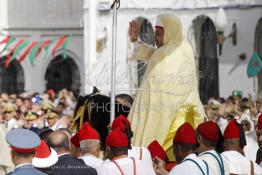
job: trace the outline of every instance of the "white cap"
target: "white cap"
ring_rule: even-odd
[[[158,15],[156,19],[155,27],[164,28],[164,26],[161,20],[160,15]]]

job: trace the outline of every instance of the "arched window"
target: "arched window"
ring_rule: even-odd
[[[10,67],[5,67],[5,58],[0,58],[1,59],[0,64],[0,92],[2,93],[6,93],[10,94],[15,93],[20,93],[24,91],[24,73],[22,68],[20,64],[18,64],[16,60],[12,61],[9,66]]]
[[[257,52],[261,59],[262,59],[262,18],[260,18],[256,27],[255,38],[255,47],[257,50]],[[262,98],[262,73],[260,73],[257,78],[257,84],[258,82],[257,89],[257,96],[258,98]]]
[[[73,60],[73,59],[69,57],[65,59],[60,55],[59,55],[50,62],[47,69],[46,74],[45,72],[46,89],[52,89],[56,91],[58,91],[64,88],[75,91],[75,92],[79,92],[81,83],[80,82],[80,75],[79,70],[76,64]]]
[[[201,101],[204,103],[208,103],[207,102],[210,97],[215,97],[215,98],[219,97],[219,73],[218,68],[219,64],[217,54],[217,35],[215,26],[212,20],[209,18],[205,16],[198,16],[193,22],[195,37],[197,49],[197,55],[198,63],[199,75],[202,75],[199,78],[199,88]]]

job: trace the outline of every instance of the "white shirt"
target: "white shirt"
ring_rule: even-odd
[[[64,127],[61,125],[57,122],[56,121],[55,125],[54,125],[51,127],[49,128],[52,129],[54,131],[58,130],[59,129]]]
[[[208,168],[202,160],[198,158],[195,154],[190,154],[185,158],[183,162],[177,165],[170,171],[169,175],[203,175],[203,174],[198,166],[194,163],[190,161],[184,161],[187,159],[191,159],[198,163],[198,164],[201,168],[205,174],[206,175],[207,175],[207,167]],[[209,168],[209,173],[208,175],[213,175],[215,174],[211,171],[213,170]]]
[[[97,168],[97,171],[98,175],[121,175],[121,173],[119,169],[117,167],[112,161],[107,160],[105,161],[104,161],[102,165]],[[134,167],[133,160],[129,157],[125,157],[117,159],[115,161],[121,169],[123,171],[124,175],[134,175]],[[150,167],[144,164],[139,160],[133,159],[135,160],[136,170],[136,175],[155,175],[155,173],[152,167]]]
[[[236,151],[226,151],[221,154],[221,155],[227,163],[229,167],[229,172],[232,174],[241,174],[250,175],[251,171],[251,163],[249,159],[238,152]],[[260,175],[262,174],[262,170],[261,167],[254,162],[253,161],[254,169],[254,174],[256,175]]]
[[[140,160],[145,164],[149,166],[152,166],[153,168],[153,164],[152,160],[151,155],[148,149],[144,147],[135,147],[133,145],[131,151],[129,148],[128,151],[128,157],[132,157],[136,159],[136,160]]]
[[[249,131],[251,132],[247,132],[245,133],[246,141],[247,145],[244,147],[244,151],[245,155],[248,159],[253,161],[254,163],[256,159],[256,154],[258,149],[259,149],[256,138],[256,134],[255,131]]]
[[[14,118],[10,119],[9,122],[8,120],[6,124],[7,130],[8,131],[9,131],[16,128],[19,128],[19,125],[16,119]]]
[[[219,157],[217,152],[214,150],[209,150],[211,151],[207,151],[200,154],[199,155],[198,157],[202,160],[206,161],[210,169],[212,169],[213,173],[216,175],[221,175],[221,172],[219,164],[217,160],[221,161]],[[225,175],[229,175],[229,168],[227,164],[225,163],[225,159],[224,161],[221,155],[221,157],[223,162]],[[211,153],[217,157],[218,158],[216,159],[211,155],[206,153]],[[221,162],[220,163],[221,165]]]
[[[103,162],[103,160],[98,158],[93,155],[90,154],[86,154],[83,156],[79,158],[82,159],[85,163],[87,165],[93,168],[97,169]]]

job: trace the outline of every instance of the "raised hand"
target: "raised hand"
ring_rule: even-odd
[[[129,24],[129,33],[130,41],[133,42],[137,41],[139,32],[139,24],[135,21],[131,21]]]

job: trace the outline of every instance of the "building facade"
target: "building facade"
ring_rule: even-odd
[[[202,100],[206,101],[211,96],[229,97],[234,89],[244,91],[244,97],[250,94],[255,97],[262,96],[262,86],[261,75],[257,78],[248,78],[246,72],[248,62],[255,48],[262,58],[262,1],[258,0],[169,0],[162,1],[156,0],[126,0],[121,2],[118,12],[117,33],[117,52],[116,81],[117,93],[126,93],[135,94],[135,90],[140,84],[146,64],[129,59],[132,45],[129,41],[128,35],[129,21],[137,20],[141,23],[140,39],[150,44],[154,44],[153,32],[156,15],[164,13],[169,13],[179,15],[183,21],[185,35],[194,48],[199,77],[199,87]],[[12,83],[17,82],[19,89],[32,92],[36,91],[42,92],[50,87],[59,90],[62,86],[86,93],[91,85],[95,85],[104,92],[108,94],[110,90],[110,78],[112,50],[112,13],[110,9],[111,1],[107,0],[97,0],[96,9],[96,48],[97,52],[95,58],[89,58],[88,49],[89,32],[90,26],[89,0],[26,0],[22,1],[16,0],[0,0],[0,29],[1,33],[13,35],[19,38],[26,38],[30,40],[39,40],[54,39],[65,34],[73,34],[73,38],[68,47],[69,59],[65,61],[61,59],[61,49],[54,58],[48,51],[44,59],[37,59],[35,65],[31,65],[27,58],[20,66],[13,63],[17,71],[13,71],[17,79]],[[225,36],[230,35],[234,22],[237,29],[236,45],[232,43],[232,38],[225,39],[221,55],[219,54],[217,40],[217,28],[215,20],[218,8],[223,6],[227,15],[228,22],[224,31]],[[1,84],[4,80],[2,75]]]
[[[201,98],[204,103],[210,97],[227,97],[232,94],[232,90],[242,90],[244,96],[252,95],[254,98],[262,97],[261,73],[257,78],[247,78],[247,65],[255,49],[262,58],[261,44],[262,1],[256,0],[239,0],[235,1],[227,0],[200,0],[196,1],[190,0],[169,0],[163,1],[153,0],[130,0],[128,1],[121,1],[121,6],[118,11],[117,46],[117,86],[120,94],[123,89],[131,89],[130,93],[135,93],[134,89],[139,85],[140,72],[139,63],[129,60],[130,43],[128,36],[129,21],[138,19],[143,26],[141,30],[140,39],[150,44],[152,41],[152,29],[154,25],[157,14],[167,13],[178,15],[182,20],[184,24],[184,29],[185,35],[194,48],[199,77],[199,86]],[[225,37],[229,36],[233,29],[237,30],[236,41],[232,42],[232,36],[224,41],[221,55],[219,54],[218,39],[217,35],[218,31],[216,24],[216,18],[219,7],[224,7],[228,20],[228,22],[224,30]],[[98,15],[98,27],[107,27],[110,34],[112,27],[112,13],[105,15],[100,8],[101,15]],[[109,54],[102,58],[109,59],[111,51],[110,50],[111,39],[109,34],[109,44],[108,48]],[[136,76],[130,75],[130,72],[134,73],[138,74]],[[147,32],[147,36],[142,34]],[[105,0],[102,4],[106,4]],[[109,87],[105,87],[107,90]]]
[[[57,39],[63,35],[73,35],[73,37],[69,44],[67,49],[68,53],[68,58],[63,60],[61,56],[62,52],[61,49],[56,52],[56,55],[52,55],[50,50],[45,53],[42,53],[32,66],[30,62],[27,57],[20,65],[15,60],[9,68],[5,68],[2,63],[1,68],[1,92],[7,92],[11,93],[24,91],[31,92],[42,92],[45,90],[50,88],[58,90],[64,87],[77,91],[81,90],[84,77],[83,74],[84,70],[83,61],[83,34],[82,13],[82,0],[47,0],[43,1],[39,0],[27,0],[23,1],[15,0],[0,0],[0,30],[2,35],[10,35],[15,37],[18,39],[24,39],[32,42],[37,41],[53,40]]]

